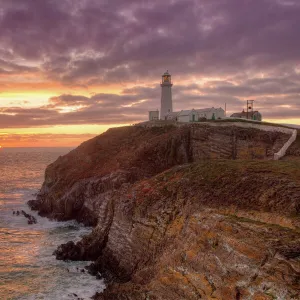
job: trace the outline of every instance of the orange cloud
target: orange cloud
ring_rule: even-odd
[[[127,124],[122,124],[120,125],[113,125],[109,126],[101,125],[81,125],[57,126],[41,128],[18,128],[17,130],[13,128],[10,129],[0,130],[0,144],[3,148],[6,147],[75,147],[85,141],[106,131],[111,127],[123,126]]]
[[[25,135],[19,134],[8,134],[6,135],[0,135],[0,144],[3,148],[10,147],[75,147],[87,140],[95,136],[96,135],[90,134],[23,134]]]

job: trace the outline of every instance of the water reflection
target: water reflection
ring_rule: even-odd
[[[10,152],[5,148],[0,154],[0,299],[16,299],[20,300],[41,299],[49,300],[60,299],[75,299],[73,294],[76,293],[80,298],[89,299],[95,292],[103,289],[103,283],[86,273],[79,272],[88,262],[67,262],[57,261],[52,254],[58,245],[69,240],[78,240],[83,235],[88,233],[91,229],[82,227],[74,222],[60,223],[52,222],[45,218],[41,218],[35,213],[29,212],[37,218],[38,224],[28,225],[27,220],[23,215],[13,215],[13,210],[22,210],[29,211],[25,201],[35,198],[31,195],[36,193],[43,180],[45,167],[59,156],[68,151],[64,149],[59,150],[47,149],[14,149]]]

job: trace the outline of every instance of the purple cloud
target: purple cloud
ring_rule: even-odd
[[[0,18],[0,74],[23,74],[39,71],[47,78],[63,84],[85,86],[118,84],[125,87],[121,95],[99,93],[91,98],[78,95],[63,95],[51,98],[47,107],[40,110],[48,110],[43,121],[37,118],[21,118],[28,114],[23,110],[16,113],[18,117],[7,113],[1,119],[2,126],[33,126],[45,124],[72,124],[76,122],[98,123],[133,122],[144,119],[149,109],[159,108],[160,91],[158,84],[162,72],[169,68],[173,74],[174,86],[174,106],[178,109],[193,107],[223,106],[226,101],[234,112],[243,109],[245,98],[254,99],[265,116],[277,118],[300,118],[298,101],[300,96],[300,2],[293,0],[262,0],[258,1],[222,0],[199,1],[195,0],[179,0],[173,1],[105,0],[0,0],[1,9]],[[79,111],[62,114],[54,108],[61,106],[75,106],[84,106]],[[29,67],[19,62],[26,60],[34,63],[35,67]],[[279,107],[283,103],[291,107],[285,111]],[[136,88],[126,88],[127,83],[136,83]],[[31,111],[32,116],[38,112]]]
[[[160,107],[160,86],[150,87],[149,88],[137,86],[129,89],[124,89],[120,95],[116,94],[98,94],[88,97],[77,95],[63,95],[49,99],[49,105],[37,108],[5,107],[0,108],[0,126],[5,128],[14,127],[34,127],[58,125],[101,124],[122,124],[127,123],[131,124],[147,120],[148,113],[149,109],[156,109]],[[229,90],[221,97],[219,93],[219,87],[228,86],[228,83],[214,82],[215,90],[211,87],[209,93],[203,93],[207,88],[195,84],[190,87],[178,85],[174,90],[174,109],[179,110],[187,108],[224,107],[225,101],[227,104],[228,114],[241,110],[245,105],[244,101],[235,96],[237,90],[233,89]],[[299,117],[300,105],[298,94],[292,94],[276,96],[266,96],[262,93],[257,96],[255,104],[263,113],[264,117],[277,119],[288,118],[295,118]],[[238,92],[243,93],[246,92],[240,88]],[[190,93],[191,89],[199,92],[195,93]],[[75,106],[75,110],[67,111]],[[282,84],[284,87],[285,80]]]

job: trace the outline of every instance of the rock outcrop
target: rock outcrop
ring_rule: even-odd
[[[271,132],[228,125],[222,127],[198,124],[179,127],[169,126],[149,128],[139,127],[126,127],[111,129],[99,136],[88,141],[47,167],[45,175],[45,180],[37,199],[29,203],[32,209],[38,209],[41,215],[61,220],[75,219],[88,225],[96,225],[98,216],[99,205],[105,199],[111,197],[111,192],[117,189],[125,183],[132,183],[155,175],[176,165],[207,159],[272,159],[275,152],[279,150],[289,138],[289,135],[278,132]]]
[[[58,259],[94,260],[89,269],[92,274],[102,273],[109,283],[103,294],[94,296],[98,299],[252,299],[298,299],[300,290],[300,160],[267,161],[290,136],[276,132],[268,132],[232,126],[223,127],[200,125],[177,127],[171,126],[151,128],[131,127],[114,129],[85,143],[65,156],[60,158],[47,168],[45,181],[36,201],[31,202],[31,207],[38,210],[43,215],[62,220],[73,219],[95,226],[93,232],[77,243],[70,242],[59,247],[55,253]]]

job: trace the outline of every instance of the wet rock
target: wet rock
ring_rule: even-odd
[[[65,244],[60,245],[53,253],[56,257],[56,259],[61,260],[80,260],[82,257],[82,249],[72,241],[70,241]]]
[[[25,217],[26,218],[28,219],[28,223],[29,225],[36,224],[37,222],[36,218],[33,216],[27,213],[23,210],[21,212]]]
[[[96,264],[95,263],[91,263],[91,264],[85,267],[89,274],[93,276],[96,276],[98,273],[98,268]]]
[[[39,209],[40,207],[41,202],[38,200],[29,200],[27,203],[30,208],[35,211]]]

